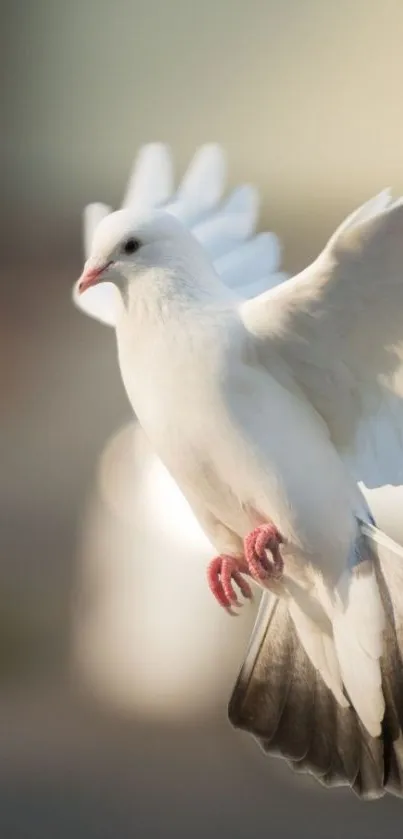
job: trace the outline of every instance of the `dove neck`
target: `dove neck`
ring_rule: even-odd
[[[128,297],[119,317],[116,330],[120,368],[124,384],[135,413],[148,416],[149,405],[153,408],[152,414],[167,416],[170,404],[181,397],[177,393],[179,385],[188,395],[194,391],[194,382],[209,377],[209,371],[222,367],[229,349],[236,354],[239,343],[238,332],[242,327],[233,297],[225,287],[221,289],[219,279],[204,277],[205,283],[194,281],[192,275],[185,272],[182,264],[180,274],[177,266],[145,272],[133,279],[128,290]],[[153,424],[153,416],[145,421],[145,425]]]
[[[237,301],[233,293],[221,281],[203,254],[198,254],[193,251],[191,255],[183,254],[173,254],[166,265],[168,255],[164,252],[162,265],[146,266],[132,275],[123,294],[124,307],[121,313],[121,320],[125,323],[129,320],[132,328],[136,325],[142,332],[145,328],[166,326],[171,321],[176,322],[196,318],[211,317],[227,310],[234,310]]]

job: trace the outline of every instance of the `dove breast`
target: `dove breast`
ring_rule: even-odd
[[[285,370],[273,362],[273,375],[260,365],[252,343],[233,310],[221,311],[214,316],[202,309],[196,314],[192,311],[161,322],[134,327],[131,316],[123,317],[117,328],[120,367],[130,402],[152,445],[197,513],[199,508],[206,509],[230,530],[242,537],[256,524],[253,514],[274,521],[286,537],[323,569],[330,582],[335,582],[344,567],[354,529],[352,506],[360,495],[330,440],[326,426],[312,407],[299,393],[293,393]]]

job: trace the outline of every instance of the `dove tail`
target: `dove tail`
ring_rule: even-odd
[[[310,661],[299,639],[286,602],[264,594],[247,655],[229,703],[229,719],[234,726],[252,734],[267,754],[282,755],[296,771],[312,773],[325,787],[349,785],[359,797],[366,800],[381,797],[386,791],[403,798],[403,550],[388,540],[383,544],[377,543],[374,559],[387,622],[383,655],[381,661],[383,690],[386,708],[380,737],[374,737],[369,734],[352,707],[341,707]],[[369,549],[374,548],[374,528],[368,528]]]

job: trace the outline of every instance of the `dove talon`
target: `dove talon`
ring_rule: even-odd
[[[244,598],[249,600],[253,600],[253,593],[249,583],[245,580],[240,571],[235,571],[232,576],[237,586],[241,593]]]
[[[245,556],[249,572],[253,579],[261,583],[269,579],[279,580],[282,577],[284,565],[279,546],[285,542],[280,533],[273,524],[265,523],[255,528],[252,532],[248,534],[244,541]],[[268,551],[271,555],[271,560],[267,555]]]
[[[249,573],[247,566],[244,559],[223,554],[214,558],[209,565],[207,571],[208,582],[211,590],[218,603],[232,616],[236,616],[238,613],[233,611],[234,606],[240,608],[243,604],[239,601],[233,584],[235,583],[243,597],[248,600],[252,599],[252,591],[249,585],[242,575],[244,573]]]

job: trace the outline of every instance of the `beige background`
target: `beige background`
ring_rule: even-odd
[[[346,212],[386,185],[403,192],[403,5],[400,0],[203,0],[116,0],[71,0],[2,0],[2,110],[2,240],[0,331],[1,464],[0,477],[0,704],[0,835],[8,839],[70,839],[226,835],[251,839],[267,832],[276,837],[307,835],[312,839],[400,837],[402,806],[392,800],[362,807],[346,792],[325,793],[305,779],[295,778],[282,763],[266,763],[251,746],[225,726],[225,707],[207,718],[175,722],[124,712],[77,696],[78,678],[71,676],[70,653],[75,611],[72,607],[85,556],[81,526],[94,483],[98,458],[108,437],[130,416],[116,368],[112,333],[74,312],[69,291],[81,265],[81,206],[98,198],[118,205],[134,152],[141,143],[156,139],[171,142],[181,172],[198,144],[214,139],[228,149],[231,183],[247,180],[260,184],[263,200],[262,225],[278,231],[284,243],[286,268],[302,267]]]

